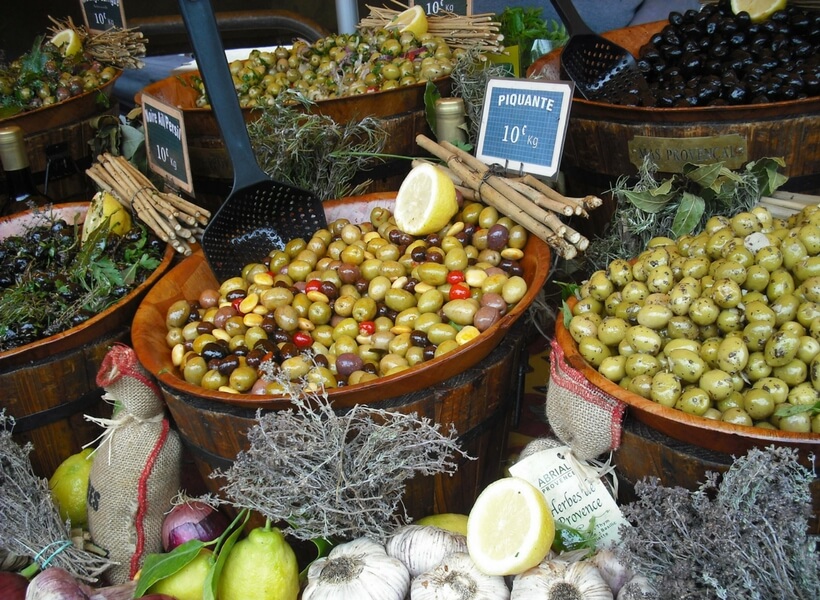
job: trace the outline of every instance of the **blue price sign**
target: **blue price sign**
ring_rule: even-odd
[[[523,79],[501,79],[489,80],[485,96],[476,157],[488,164],[498,163],[510,170],[521,171],[553,178],[558,172],[565,138],[574,87],[571,82],[546,82]]]
[[[94,33],[99,33],[115,27],[122,29],[125,28],[125,24],[124,7],[121,0],[80,0],[81,5],[88,30]]]

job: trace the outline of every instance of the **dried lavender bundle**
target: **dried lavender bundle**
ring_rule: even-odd
[[[47,480],[38,477],[33,473],[29,456],[32,449],[31,443],[21,447],[12,438],[14,419],[2,410],[0,414],[0,548],[11,554],[29,557],[42,568],[49,566],[61,567],[77,578],[89,583],[97,582],[99,577],[112,563],[108,559],[75,546],[72,541],[70,528],[61,518],[53,502]]]
[[[231,468],[215,474],[229,482],[222,488],[234,506],[254,510],[275,522],[287,522],[286,533],[300,539],[352,539],[363,535],[382,541],[408,516],[397,514],[407,480],[418,474],[454,473],[457,468],[456,456],[467,457],[456,441],[456,432],[453,428],[444,436],[429,419],[357,405],[344,414],[336,414],[326,396],[310,392],[303,397],[292,394],[293,409],[258,415],[257,423],[248,431],[249,451],[240,453]]]
[[[651,578],[662,599],[812,600],[820,598],[820,556],[817,539],[808,535],[811,506],[810,484],[815,474],[798,463],[795,449],[773,446],[764,450],[754,449],[735,461],[722,478],[712,472],[697,491],[662,487],[656,479],[645,480],[635,485],[639,500],[622,508],[632,526],[622,528],[622,543],[618,550],[620,557],[629,566]]]

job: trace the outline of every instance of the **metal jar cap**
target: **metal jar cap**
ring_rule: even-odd
[[[24,144],[23,132],[21,128],[17,126],[10,126],[5,128],[0,129],[0,157],[4,171],[17,171],[28,167],[29,163]]]
[[[437,100],[436,99],[435,108],[437,114],[446,115],[463,115],[465,110],[463,98],[453,97],[451,98],[441,98]]]

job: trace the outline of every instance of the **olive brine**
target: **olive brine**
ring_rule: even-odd
[[[339,218],[307,239],[291,239],[282,250],[274,250],[262,262],[245,265],[241,274],[222,282],[219,289],[205,289],[195,301],[178,300],[166,311],[167,341],[173,361],[186,381],[207,389],[235,393],[282,394],[292,381],[305,381],[311,386],[333,388],[373,380],[443,355],[476,338],[494,324],[527,294],[521,262],[528,236],[525,229],[482,203],[467,203],[441,232],[417,238],[399,230],[389,209],[373,208],[368,223],[354,224]]]
[[[616,258],[604,270],[596,271],[580,288],[580,300],[573,306],[568,328],[582,356],[603,375],[631,392],[671,408],[702,417],[744,425],[807,433],[820,433],[820,253],[820,206],[810,206],[787,220],[773,219],[767,209],[758,206],[729,218],[711,217],[703,232],[678,239],[655,238],[634,262]]]

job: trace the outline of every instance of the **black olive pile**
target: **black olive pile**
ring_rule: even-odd
[[[733,14],[728,0],[722,0],[716,4],[705,5],[700,11],[672,12],[669,16],[669,23],[641,49],[637,66],[644,74],[659,108],[753,104],[793,100],[814,96],[820,94],[820,12],[808,11],[792,6],[774,13],[766,22],[753,23],[748,13]]]
[[[0,352],[16,348],[81,324],[120,299],[145,280],[159,263],[165,251],[165,244],[139,224],[122,236],[99,236],[91,246],[80,245],[80,228],[56,218],[46,224],[29,228],[23,234],[10,236],[0,241]]]

